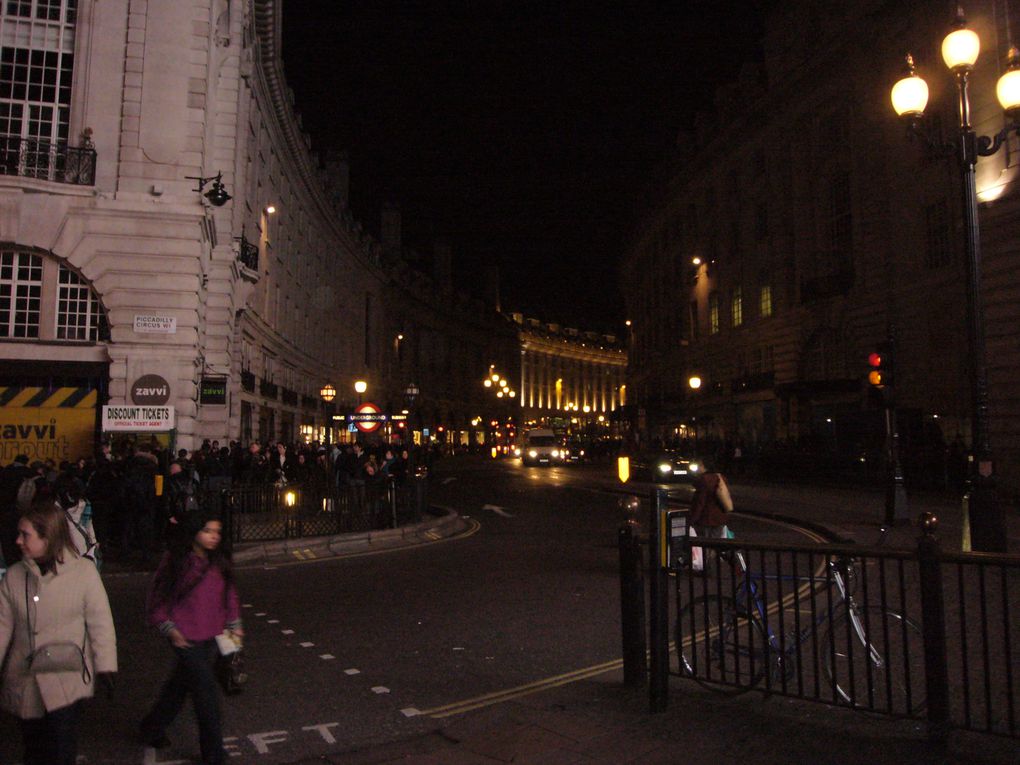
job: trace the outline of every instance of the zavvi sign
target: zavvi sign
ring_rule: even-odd
[[[384,422],[395,422],[407,420],[405,414],[387,414],[382,412],[375,403],[366,402],[355,409],[353,414],[338,414],[333,416],[334,420],[344,421],[354,424],[357,429],[366,433],[375,432]]]
[[[131,386],[131,399],[134,404],[141,406],[162,406],[170,400],[170,387],[168,382],[161,376],[154,374],[147,374],[138,378]]]

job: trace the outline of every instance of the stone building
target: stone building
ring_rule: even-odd
[[[895,340],[895,402],[908,468],[935,475],[950,444],[970,438],[969,349],[967,338],[967,268],[962,227],[962,185],[952,156],[925,149],[924,141],[911,140],[890,106],[890,88],[904,73],[904,54],[911,51],[931,89],[928,128],[945,143],[956,133],[956,88],[938,50],[951,25],[954,3],[934,13],[930,3],[861,0],[849,3],[790,2],[778,5],[767,15],[762,67],[747,65],[738,80],[717,91],[713,112],[699,115],[692,135],[681,135],[659,206],[648,216],[625,259],[622,280],[633,329],[628,385],[650,435],[714,437],[760,450],[778,443],[798,443],[865,461],[881,450],[885,432],[881,406],[865,381],[867,355],[887,339]],[[992,439],[1003,487],[1020,489],[1020,411],[1015,334],[1018,252],[1017,138],[1013,134],[1002,152],[980,159],[977,172],[984,276],[981,310],[986,321]],[[1019,20],[988,0],[967,4],[968,26],[979,33],[984,46],[971,80],[972,121],[980,134],[995,135],[1008,120],[995,100],[995,81],[1005,68],[1008,40],[1017,38]]]
[[[521,423],[553,427],[566,431],[587,428],[607,432],[614,412],[626,402],[625,377],[627,366],[627,353],[622,343],[614,336],[542,322],[519,313],[511,313],[511,317],[518,327],[520,342],[520,368],[518,390]]]
[[[3,464],[21,451],[69,460],[89,453],[101,430],[120,438],[196,448],[203,439],[285,439],[337,437],[332,414],[353,401],[354,380],[368,382],[368,397],[389,396],[408,382],[405,369],[392,367],[398,320],[385,302],[402,293],[390,279],[400,267],[383,259],[383,246],[366,234],[347,208],[347,169],[342,157],[323,162],[311,152],[283,74],[280,54],[281,0],[103,0],[24,0],[0,4],[0,405],[4,418]],[[341,393],[332,405],[321,402],[318,391],[328,382]],[[441,301],[432,301],[436,316],[446,310]]]

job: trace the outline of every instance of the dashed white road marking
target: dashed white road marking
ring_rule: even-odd
[[[371,688],[373,693],[380,694],[386,694],[391,693],[389,689],[383,686],[375,686]]]
[[[270,619],[266,621],[269,624],[278,624],[280,620],[276,619]]]
[[[281,633],[285,635],[292,635],[294,634],[294,630],[290,629],[284,629],[280,631],[282,632]]]
[[[315,643],[311,642],[302,642],[298,645],[300,645],[300,647],[306,648],[313,647]]]
[[[267,615],[266,612],[256,612],[255,615],[257,617],[263,617]]]
[[[325,660],[334,660],[335,658],[336,657],[331,654],[327,653],[326,654],[322,654],[319,658]]]
[[[360,670],[355,668],[349,668],[344,670],[344,673],[348,675],[355,675],[360,674]]]
[[[406,717],[411,717],[418,716],[421,714],[420,710],[414,707],[409,707],[404,709],[400,710],[402,714]]]

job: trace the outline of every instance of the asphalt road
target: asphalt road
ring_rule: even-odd
[[[620,657],[617,529],[620,522],[618,484],[607,465],[560,468],[522,468],[518,463],[456,458],[441,462],[434,471],[431,502],[454,508],[476,524],[462,537],[422,547],[374,555],[240,569],[238,576],[248,637],[246,651],[251,680],[244,694],[225,700],[225,729],[234,763],[288,763],[335,751],[416,736],[440,726],[437,716],[485,705],[493,693],[504,699],[533,686],[555,682],[565,674],[603,667]],[[157,693],[170,661],[169,650],[142,622],[146,574],[121,574],[105,579],[117,623],[121,669],[115,698],[90,701],[81,726],[81,750],[88,763],[186,763],[197,753],[197,737],[189,709],[169,732],[174,746],[157,753],[137,745],[134,727]],[[806,541],[803,535],[782,524],[737,516],[731,524],[739,536]],[[18,762],[19,737],[11,718],[0,719],[0,763]]]

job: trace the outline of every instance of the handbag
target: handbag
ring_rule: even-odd
[[[240,641],[228,632],[216,636],[216,641],[219,652],[216,658],[214,670],[217,679],[223,689],[224,693],[228,695],[235,695],[241,692],[248,679],[248,675],[244,668]]]
[[[31,675],[70,672],[80,673],[83,684],[88,685],[91,680],[91,674],[86,663],[83,647],[71,641],[56,641],[36,648],[31,620],[31,602],[29,596],[28,576],[25,580],[26,624],[29,635],[30,650],[26,661]]]
[[[249,679],[244,667],[243,653],[239,650],[227,655],[217,655],[215,666],[215,675],[225,694],[234,695],[240,694]]]

